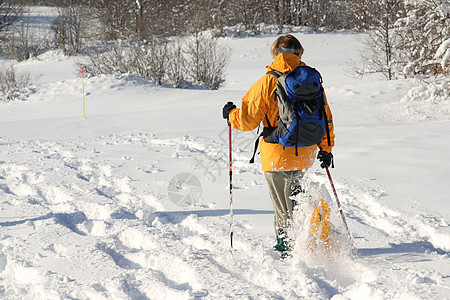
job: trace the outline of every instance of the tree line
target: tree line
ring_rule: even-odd
[[[389,79],[414,76],[418,74],[447,74],[450,62],[450,4],[445,0],[313,0],[131,0],[0,0],[0,33],[8,28],[14,20],[20,19],[20,9],[27,5],[37,5],[54,6],[59,12],[52,25],[53,34],[52,41],[67,54],[89,52],[94,41],[103,41],[103,46],[120,41],[129,41],[128,45],[139,45],[139,47],[151,47],[146,51],[155,51],[155,44],[159,44],[164,48],[173,37],[189,36],[198,39],[202,32],[209,30],[211,39],[222,36],[227,26],[238,26],[243,31],[255,34],[262,33],[260,24],[269,24],[278,26],[281,32],[283,25],[307,26],[315,30],[332,30],[349,29],[369,32],[363,43],[366,47],[362,52],[364,66],[354,66],[354,72],[361,75],[368,73],[381,72]],[[45,43],[35,43],[39,38],[34,37],[34,46],[29,42],[14,43],[9,49],[24,49],[25,55],[15,57],[24,59],[39,52],[40,48],[45,48]],[[23,24],[21,37],[31,35]],[[2,34],[3,45],[8,45],[8,35]],[[213,43],[217,48],[221,45]],[[184,50],[190,48],[185,45]]]
[[[152,35],[165,36],[197,32],[208,29],[221,29],[226,26],[242,25],[245,30],[258,30],[258,24],[262,23],[282,26],[286,25],[307,26],[314,29],[325,28],[329,30],[344,29],[368,29],[376,23],[379,18],[379,4],[384,1],[364,0],[192,0],[186,1],[170,0],[49,0],[0,0],[0,3],[15,3],[19,5],[43,5],[61,7],[73,7],[84,8],[86,12],[85,18],[98,20],[103,27],[106,38],[114,39],[123,36],[128,36],[130,31],[142,36]]]

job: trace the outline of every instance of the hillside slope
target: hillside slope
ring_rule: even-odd
[[[233,50],[226,86],[217,91],[175,89],[151,85],[139,79],[129,79],[119,76],[98,76],[85,79],[87,119],[83,119],[81,85],[72,61],[53,51],[19,65],[19,69],[42,75],[35,93],[25,101],[0,103],[0,298],[5,299],[398,299],[450,299],[450,209],[448,205],[450,165],[448,161],[450,122],[446,120],[416,121],[415,111],[403,111],[400,100],[410,87],[409,81],[387,82],[376,76],[356,80],[347,76],[347,57],[356,57],[357,42],[351,33],[296,34],[305,48],[304,61],[322,72],[336,127],[335,168],[332,173],[357,248],[354,254],[338,249],[331,259],[318,259],[298,246],[290,259],[281,262],[270,250],[273,242],[272,209],[260,164],[248,164],[256,132],[234,132],[234,255],[230,251],[230,239],[227,156],[227,127],[220,110],[227,100],[238,102],[249,86],[265,73],[264,66],[270,64],[269,48],[275,36],[224,40]],[[317,165],[309,171],[308,180],[328,186],[327,177]],[[342,228],[333,205],[333,218],[336,228]]]

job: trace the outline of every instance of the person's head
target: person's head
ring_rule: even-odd
[[[289,35],[280,36],[272,45],[271,50],[271,54],[274,59],[279,53],[285,52],[297,54],[301,59],[302,53],[303,55],[304,50],[301,44],[298,39],[293,36],[288,34]]]

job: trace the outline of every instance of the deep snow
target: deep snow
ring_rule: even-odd
[[[400,101],[412,86],[411,81],[401,80],[389,82],[375,75],[357,79],[348,76],[347,59],[357,57],[358,44],[353,33],[297,34],[305,49],[304,62],[320,70],[333,113],[336,131],[335,168],[331,170],[357,248],[355,256],[342,249],[329,259],[317,258],[297,247],[292,258],[281,262],[269,251],[273,242],[272,209],[260,164],[248,165],[255,133],[234,132],[234,255],[230,253],[226,122],[221,117],[221,108],[227,100],[238,102],[249,86],[265,73],[265,66],[271,63],[269,49],[276,36],[223,40],[233,51],[225,86],[217,91],[193,89],[183,90],[151,85],[142,80],[109,75],[85,78],[87,119],[83,119],[80,70],[74,69],[74,61],[56,52],[50,52],[20,64],[18,68],[41,76],[34,94],[25,101],[0,103],[0,295],[4,299],[367,299],[450,299],[450,227],[449,188],[450,162],[446,157],[450,149],[448,115],[427,119],[417,117],[423,107]],[[309,171],[308,179],[329,186],[324,172],[316,166]],[[341,227],[333,201],[334,226]]]

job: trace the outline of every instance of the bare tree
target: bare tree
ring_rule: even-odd
[[[79,1],[71,0],[66,3],[64,7],[58,7],[58,16],[54,21],[51,27],[55,34],[55,38],[58,48],[62,49],[66,55],[70,55],[73,53],[79,53],[83,50],[84,46],[86,31],[89,22],[86,16],[87,15],[85,7],[76,3]]]
[[[253,0],[245,1],[235,0],[227,3],[227,14],[224,15],[227,19],[226,23],[229,23],[226,25],[238,24],[242,24],[244,30],[252,30],[256,29],[256,24],[264,22],[264,17],[269,17],[269,14],[266,13],[270,9],[270,5],[265,5],[267,1],[263,0]],[[275,17],[272,18],[275,19]]]
[[[10,0],[0,0],[0,32],[4,31],[6,29],[17,20],[17,18],[20,12],[22,7],[21,4],[16,1]]]
[[[350,1],[346,0],[348,1],[344,1],[347,7],[348,11],[347,16],[351,25],[350,27],[354,29],[361,30],[373,28],[375,25],[379,24],[380,17],[382,6],[381,8],[380,2],[371,0],[356,0]]]
[[[377,17],[375,23],[362,41],[364,47],[361,51],[360,55],[364,64],[363,66],[352,65],[354,72],[358,75],[363,75],[369,73],[381,73],[389,80],[395,79],[401,72],[401,61],[399,53],[397,50],[402,41],[402,38],[395,24],[399,17],[405,14],[403,0],[383,0],[378,7],[374,8],[374,11],[366,12]]]
[[[0,46],[3,53],[19,61],[26,60],[33,56],[36,56],[48,50],[51,43],[51,39],[47,31],[40,28],[35,23],[31,24],[31,18],[28,13],[22,11],[18,17],[18,21],[13,25],[11,26],[9,31],[3,42]]]
[[[87,2],[91,10],[93,17],[97,19],[101,26],[101,31],[103,34],[103,38],[107,40],[114,40],[128,36],[130,31],[135,28],[134,23],[135,18],[133,14],[133,9],[136,5],[136,0],[100,0],[96,1],[92,0]]]

